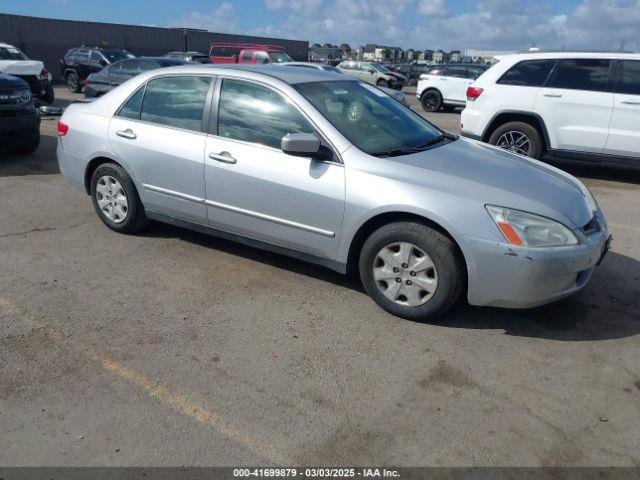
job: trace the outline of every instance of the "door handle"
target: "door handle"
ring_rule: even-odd
[[[555,98],[560,98],[563,96],[560,94],[543,94],[544,97]]]
[[[125,129],[127,130],[116,131],[116,135],[117,135],[124,138],[133,140],[137,138],[137,135],[130,129]]]
[[[623,104],[632,105],[640,105],[640,101],[622,101],[621,103]]]
[[[237,163],[237,161],[229,152],[223,151],[224,152],[216,153],[209,153],[209,158],[220,162],[229,164],[233,164]]]

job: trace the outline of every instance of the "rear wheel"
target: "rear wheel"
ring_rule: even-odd
[[[388,87],[388,82],[383,79],[381,79],[377,81],[377,86],[382,87]]]
[[[489,139],[489,143],[503,149],[522,155],[537,159],[542,155],[542,141],[537,129],[527,123],[515,121],[509,122],[500,126],[494,130]]]
[[[73,93],[80,93],[81,89],[81,84],[78,77],[77,73],[73,72],[69,72],[66,76],[65,82],[68,89],[70,91]]]
[[[422,94],[421,101],[422,106],[425,111],[430,112],[435,112],[441,109],[443,103],[442,96],[437,90],[428,90]]]
[[[91,181],[91,195],[96,212],[105,225],[111,229],[120,233],[132,233],[144,227],[148,221],[134,184],[127,172],[121,166],[111,163],[101,165],[94,171]]]
[[[383,309],[397,316],[413,320],[425,320],[434,318],[450,309],[459,297],[464,287],[465,267],[457,248],[450,238],[438,231],[420,223],[410,222],[398,222],[386,225],[375,231],[366,241],[360,254],[359,267],[361,279],[367,292]]]

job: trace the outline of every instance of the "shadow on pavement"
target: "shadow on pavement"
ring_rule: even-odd
[[[584,290],[566,299],[535,309],[515,310],[473,307],[462,301],[445,316],[428,323],[449,328],[502,330],[508,335],[563,341],[597,341],[630,337],[640,334],[640,306],[637,293],[640,289],[640,261],[611,251],[601,266],[597,268],[590,282]],[[345,276],[333,271],[298,260],[169,225],[153,223],[141,235],[151,237],[176,238],[246,258],[364,293],[362,286],[356,275]]]
[[[599,180],[604,180],[635,184],[640,184],[640,164],[635,167],[630,165],[629,167],[604,165],[592,163],[568,160],[551,157],[545,157],[541,160],[577,177]]]
[[[58,174],[59,170],[55,152],[57,144],[57,137],[42,134],[41,137],[40,145],[34,153],[27,155],[17,155],[4,151],[0,151],[0,177]]]

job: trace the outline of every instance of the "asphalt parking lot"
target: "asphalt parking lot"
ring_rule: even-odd
[[[382,311],[365,295],[357,281],[318,267],[170,226],[155,224],[136,236],[117,235],[101,224],[87,196],[69,186],[59,173],[55,156],[55,120],[44,120],[42,146],[31,157],[0,156],[0,465],[327,465],[472,466],[640,465],[640,172],[556,164],[579,176],[592,190],[605,213],[615,238],[612,250],[583,292],[560,302],[533,310],[512,311],[461,305],[436,323],[419,323],[398,319]],[[459,113],[428,114],[428,119],[456,132]],[[59,105],[72,96],[58,87]]]

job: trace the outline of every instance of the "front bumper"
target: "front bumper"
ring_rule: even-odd
[[[466,249],[476,252],[469,263],[468,302],[473,305],[512,308],[529,308],[553,302],[577,292],[587,284],[596,266],[600,262],[610,243],[610,234],[605,229],[587,237],[585,242],[575,246],[542,248],[526,248],[474,238],[465,238]]]

